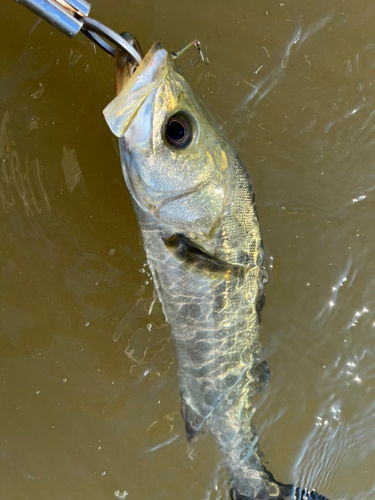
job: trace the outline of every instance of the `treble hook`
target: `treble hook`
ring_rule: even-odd
[[[185,47],[179,51],[177,52],[172,52],[171,55],[174,60],[181,56],[185,51],[194,46],[197,47],[198,51],[198,60],[195,64],[191,64],[194,66],[198,64],[200,60],[201,61],[206,65],[210,64],[208,59],[203,53],[200,42],[198,38],[190,43]]]

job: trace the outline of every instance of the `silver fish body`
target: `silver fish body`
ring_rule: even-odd
[[[153,45],[139,67],[103,112],[111,129],[119,138],[122,166],[126,182],[132,197],[154,281],[167,320],[171,327],[178,358],[178,372],[182,412],[189,440],[204,426],[214,435],[232,478],[235,499],[290,499],[295,493],[294,488],[277,482],[264,468],[257,454],[257,438],[251,428],[251,398],[269,376],[268,366],[264,360],[259,339],[260,312],[263,302],[263,287],[268,278],[263,267],[263,248],[251,181],[235,150],[177,69],[170,55],[159,45]],[[170,127],[178,129],[182,122],[189,131],[188,143],[182,145],[174,138],[170,143]],[[320,496],[306,498],[324,499]]]

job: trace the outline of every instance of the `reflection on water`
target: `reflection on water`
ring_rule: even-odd
[[[189,450],[180,416],[175,353],[160,305],[154,302],[153,288],[129,197],[123,181],[117,147],[100,114],[113,95],[113,61],[82,37],[69,40],[13,2],[3,2],[0,68],[0,224],[2,233],[0,316],[0,450],[2,498],[52,498],[207,499],[228,499],[228,478],[210,436],[202,435]],[[173,51],[198,37],[207,48],[210,65],[190,66],[188,56],[180,62],[190,82],[230,137],[252,174],[261,222],[269,281],[260,337],[273,374],[268,389],[257,396],[257,412],[254,419],[267,466],[279,479],[313,486],[332,500],[371,500],[375,492],[374,378],[375,280],[373,214],[375,207],[375,97],[373,86],[375,72],[374,11],[368,2],[270,2],[206,2],[204,10],[195,0],[177,11],[173,2],[96,1],[91,14],[118,31],[131,30],[146,49],[158,39]]]

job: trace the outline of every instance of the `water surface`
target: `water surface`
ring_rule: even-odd
[[[102,117],[102,110],[113,97],[113,60],[80,35],[70,40],[12,1],[1,3],[0,86],[0,278],[0,489],[2,500],[79,499],[103,500],[112,498],[221,500],[228,498],[228,478],[211,437],[203,434],[189,451],[179,410],[176,358],[169,331],[157,302],[151,310],[153,288],[131,202],[122,177],[117,145]],[[132,31],[145,50],[157,40],[173,51],[199,37],[211,64],[192,66],[197,54],[189,53],[179,62],[191,84],[235,145],[250,172],[255,189],[270,278],[261,328],[261,340],[273,375],[267,390],[257,396],[255,422],[267,466],[279,480],[312,486],[332,500],[372,500],[375,493],[374,369],[375,309],[374,217],[375,209],[375,11],[369,1],[282,1],[192,2],[96,0],[90,14],[119,32]]]

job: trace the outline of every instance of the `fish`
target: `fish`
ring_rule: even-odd
[[[231,478],[232,488],[230,492],[232,500],[328,500],[314,491],[278,482],[262,463],[258,451],[258,438],[251,424],[253,412],[252,397],[267,384],[270,374],[259,339],[260,313],[264,304],[264,287],[267,282],[267,274],[263,265],[264,253],[253,188],[248,172],[232,145],[204,105],[197,97],[176,64],[174,57],[159,44],[154,44],[138,66],[125,53],[116,52],[116,96],[104,110],[104,116],[111,131],[118,138],[123,174],[132,199],[153,281],[167,321],[170,325],[178,361],[178,380],[181,399],[181,410],[189,443],[203,430],[209,430],[215,439]],[[141,55],[139,46],[134,38],[133,43]],[[123,35],[130,41],[131,35]]]

